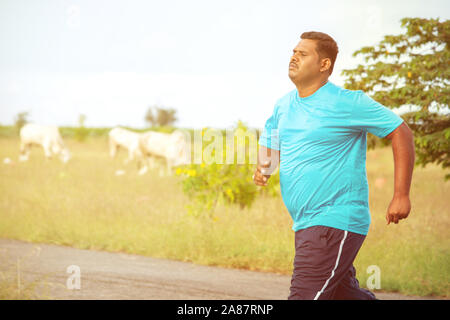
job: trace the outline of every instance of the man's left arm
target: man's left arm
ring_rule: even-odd
[[[386,216],[387,225],[392,222],[397,224],[399,220],[407,218],[411,209],[411,204],[409,195],[415,159],[414,137],[412,132],[404,121],[401,125],[388,135],[385,138],[392,140],[392,145],[394,160],[394,196],[388,208]]]

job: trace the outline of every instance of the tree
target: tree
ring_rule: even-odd
[[[79,127],[85,127],[86,115],[82,114],[80,114],[78,119]]]
[[[150,127],[152,127],[156,125],[156,117],[154,112],[154,108],[156,107],[149,107],[146,113],[145,118],[145,122],[149,124]]]
[[[78,122],[79,126],[75,129],[75,139],[81,142],[85,141],[89,134],[89,129],[88,129],[85,127],[86,115],[82,114],[80,114],[78,118]]]
[[[151,126],[169,126],[174,124],[177,120],[177,119],[175,115],[176,114],[176,110],[171,108],[167,108],[156,106],[152,106],[154,107],[149,107],[145,116],[145,121]]]
[[[14,125],[16,128],[17,132],[20,132],[20,129],[28,122],[27,117],[28,119],[29,113],[27,112],[21,112],[19,113],[18,113],[15,119]]]
[[[362,90],[385,106],[392,108],[403,106],[411,106],[417,110],[400,115],[415,134],[416,164],[424,166],[429,163],[435,163],[445,168],[450,167],[450,124],[449,107],[450,91],[449,87],[450,79],[450,53],[449,49],[450,35],[450,21],[446,20],[442,22],[437,19],[403,18],[400,25],[406,29],[405,33],[398,35],[386,35],[383,40],[376,45],[364,47],[353,53],[354,57],[361,55],[366,63],[360,64],[354,69],[343,70],[342,75],[347,76],[344,87],[353,90]],[[450,179],[450,174],[446,174],[445,179]]]

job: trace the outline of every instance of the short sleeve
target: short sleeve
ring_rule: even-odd
[[[258,142],[260,145],[269,148],[269,149],[280,150],[279,142],[278,125],[278,106],[275,106],[273,113],[270,118],[266,122],[264,128]]]
[[[393,131],[400,125],[403,123],[403,119],[394,113],[393,111],[374,100],[362,91],[357,91],[355,102],[353,106],[350,121],[350,126],[355,129],[372,133],[378,137],[383,138],[385,137]]]

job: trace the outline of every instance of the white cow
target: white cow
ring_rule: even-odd
[[[19,161],[27,161],[29,157],[30,147],[33,145],[39,145],[43,147],[45,155],[49,160],[54,155],[59,155],[60,159],[65,163],[71,158],[70,151],[65,147],[57,126],[48,126],[29,123],[23,126],[20,131],[20,152]]]
[[[125,129],[118,127],[112,129],[109,133],[109,141],[110,155],[114,158],[116,154],[119,147],[125,148],[128,152],[128,157],[125,161],[125,164],[135,159],[139,161],[143,157],[140,149],[139,142],[140,133],[135,132]]]
[[[143,155],[149,160],[153,157],[162,158],[166,161],[168,174],[171,174],[172,167],[191,163],[190,162],[190,142],[185,134],[177,130],[170,134],[152,131],[148,131],[140,136],[140,148]],[[147,166],[145,163],[138,174],[144,174],[147,170]],[[159,175],[162,175],[161,171]]]

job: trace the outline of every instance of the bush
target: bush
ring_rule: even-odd
[[[212,141],[208,144],[202,143],[202,161],[200,164],[193,164],[176,169],[176,175],[183,175],[183,192],[190,198],[191,202],[187,207],[188,213],[194,216],[207,216],[214,219],[214,211],[219,202],[226,205],[237,204],[241,208],[250,207],[258,195],[264,193],[274,196],[279,196],[279,173],[275,174],[269,181],[268,186],[261,188],[254,184],[252,177],[256,168],[256,156],[257,152],[256,137],[241,121],[234,130],[232,148],[227,148],[226,137],[222,134],[215,135],[216,139],[222,139],[222,141]],[[202,142],[205,140],[205,136],[212,136],[210,129],[202,130]],[[214,161],[210,164],[211,157],[219,161]],[[212,144],[216,144],[217,148],[211,148]],[[238,154],[245,149],[245,154]],[[212,150],[211,154],[206,154]],[[222,148],[218,147],[222,144]]]

